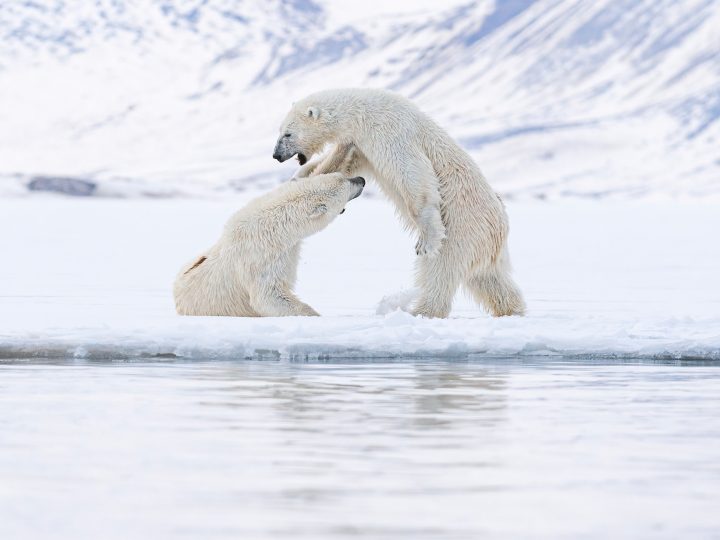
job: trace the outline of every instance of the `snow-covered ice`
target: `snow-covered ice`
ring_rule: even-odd
[[[566,201],[510,203],[510,248],[517,280],[524,291],[529,308],[527,316],[495,319],[484,314],[467,299],[459,295],[450,320],[417,319],[402,311],[390,311],[381,299],[412,287],[413,241],[400,226],[385,200],[363,195],[327,229],[305,242],[299,274],[298,294],[322,314],[322,318],[267,318],[263,319],[187,318],[175,316],[171,293],[174,276],[184,262],[215,241],[225,220],[244,200],[202,201],[77,200],[51,197],[0,201],[0,252],[4,254],[0,272],[0,354],[4,357],[50,356],[84,358],[170,356],[189,358],[274,358],[447,356],[452,357],[555,355],[604,357],[691,358],[720,359],[720,246],[715,237],[720,227],[720,214],[715,203],[690,200],[627,202]]]

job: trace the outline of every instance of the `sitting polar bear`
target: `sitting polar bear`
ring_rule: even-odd
[[[359,196],[366,184],[362,177],[348,178],[338,173],[317,176],[313,181],[289,182],[251,202],[230,218],[219,241],[211,248],[182,269],[174,283],[174,295],[177,313],[181,315],[250,316],[318,316],[317,311],[294,296],[293,289],[296,279],[301,243],[304,238],[323,229],[343,211],[347,202]]]
[[[494,316],[523,314],[525,307],[521,293],[511,277],[507,245],[508,219],[502,202],[489,185],[474,161],[445,131],[407,99],[387,91],[371,89],[338,89],[315,93],[295,103],[283,122],[273,157],[282,162],[297,154],[301,167],[297,177],[338,171],[345,175],[368,174],[374,177],[382,190],[396,206],[407,225],[420,235],[415,249],[418,255],[416,283],[420,293],[412,313],[429,317],[448,317],[454,295],[461,284]],[[329,155],[318,161],[306,163],[309,157],[321,151],[328,143],[336,145]]]

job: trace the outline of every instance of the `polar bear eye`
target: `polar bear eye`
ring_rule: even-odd
[[[284,137],[287,138],[291,137],[291,134],[290,133],[286,133],[285,132]]]

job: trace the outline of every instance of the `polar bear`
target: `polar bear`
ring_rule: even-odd
[[[174,283],[174,295],[177,313],[181,315],[253,316],[317,316],[318,312],[298,299],[293,293],[302,239],[323,229],[341,213],[349,201],[359,196],[366,184],[362,177],[347,178],[338,172],[315,177],[310,181],[289,182],[254,200],[233,215],[227,223],[219,241],[207,251],[182,268]]]
[[[413,314],[429,317],[448,317],[457,288],[462,284],[475,300],[495,316],[524,314],[525,306],[520,290],[511,278],[507,245],[508,220],[503,203],[488,184],[475,162],[448,134],[409,100],[388,91],[373,89],[335,89],[312,94],[294,104],[282,123],[273,157],[282,162],[296,155],[301,166],[298,177],[337,171],[347,175],[362,174],[374,177],[382,190],[393,202],[406,225],[418,233],[416,285],[420,293],[413,309]],[[328,145],[334,145],[330,153],[320,160],[308,162],[308,158],[321,152]]]

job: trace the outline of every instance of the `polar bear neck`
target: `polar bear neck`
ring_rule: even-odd
[[[353,88],[342,88],[322,91],[312,94],[303,100],[301,107],[315,107],[320,110],[320,119],[334,136],[326,142],[337,144],[353,144],[363,152],[371,151],[369,147],[376,139],[388,140],[402,140],[406,143],[411,139],[416,139],[420,144],[431,140],[433,144],[454,145],[442,128],[412,102],[401,95],[383,89]],[[408,115],[417,119],[414,123],[408,121]],[[417,126],[423,126],[423,133],[417,132]],[[378,136],[384,132],[384,137]]]

